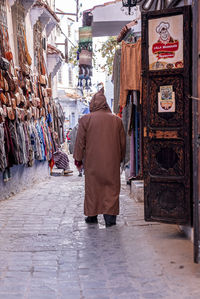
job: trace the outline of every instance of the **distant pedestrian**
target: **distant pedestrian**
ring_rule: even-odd
[[[55,151],[54,151],[51,159],[49,162],[50,172],[52,175],[53,167],[55,164],[58,169],[62,169],[63,170],[63,174],[65,175],[73,172],[70,168],[69,163],[69,159],[67,154],[60,148],[59,147],[57,141],[58,135],[55,131],[54,134],[54,147]]]
[[[112,113],[106,101],[103,89],[102,89],[93,96],[90,105],[90,113],[84,116],[80,119],[75,146],[74,153],[75,164],[79,170],[82,168],[83,160],[84,158],[85,186],[85,192],[84,213],[88,217],[84,220],[88,223],[97,223],[98,219],[97,218],[98,214],[103,214],[105,220],[106,226],[111,226],[116,224],[116,217],[119,213],[120,174],[120,163],[123,159],[125,154],[125,133],[121,119]]]

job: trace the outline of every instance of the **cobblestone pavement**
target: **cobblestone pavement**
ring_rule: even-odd
[[[121,212],[116,227],[105,228],[103,217],[99,216],[99,224],[89,226],[84,223],[83,208],[84,184],[84,178],[78,177],[76,170],[73,175],[68,177],[60,176],[51,177],[44,182],[40,182],[32,187],[7,200],[0,202],[0,299],[28,298],[39,299],[54,299],[58,298],[69,299],[113,299],[124,298],[128,299],[141,298],[153,299],[162,298],[200,299],[200,266],[193,264],[192,251],[192,244],[178,230],[176,226],[160,224],[151,224],[143,222],[143,205],[129,198],[127,187],[123,182],[121,196]]]

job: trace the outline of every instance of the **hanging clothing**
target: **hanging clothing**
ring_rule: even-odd
[[[114,87],[114,105],[113,110],[116,115],[119,111],[119,107],[120,93],[120,74],[121,56],[121,49],[117,49],[115,53],[113,64],[113,69],[112,80]]]
[[[129,44],[123,41],[122,42],[121,64],[120,75],[120,106],[125,108],[127,95],[129,90],[136,90],[141,91],[141,38],[134,44]]]
[[[16,124],[16,120],[12,121],[11,119],[9,122],[9,129],[12,141],[14,148],[14,154],[15,164],[20,164],[20,150],[19,141],[17,133]]]
[[[62,107],[60,103],[58,103],[58,121],[59,129],[58,131],[60,142],[61,145],[65,140],[64,131],[64,125],[65,117]]]
[[[134,129],[132,129],[130,141],[130,178],[135,178],[136,174],[135,167],[135,142],[134,133]]]
[[[85,191],[84,212],[86,216],[94,216],[100,214],[116,215],[119,214],[119,203],[120,181],[120,163],[124,159],[125,151],[125,136],[123,124],[120,118],[113,114],[112,114],[104,96],[103,91],[100,91],[93,96],[90,105],[90,114],[84,115],[80,120],[76,140],[74,152],[74,159],[80,162],[84,160],[85,182]]]
[[[35,159],[41,161],[42,159],[42,151],[41,147],[40,140],[36,126],[36,124],[32,123],[31,126],[32,131],[31,138],[31,143],[33,147],[34,155]]]
[[[128,95],[127,98],[127,103],[122,112],[122,121],[124,126],[126,137],[126,152],[125,157],[123,163],[125,167],[130,160],[130,141],[129,128],[131,119],[132,111],[132,106],[131,101],[130,99],[131,95]]]
[[[6,154],[5,150],[4,135],[4,127],[3,123],[0,123],[0,171],[4,171],[6,169],[7,165]]]
[[[7,163],[7,167],[9,168],[13,166],[14,163],[15,165],[15,157],[14,148],[11,136],[9,129],[8,119],[6,117],[4,124],[4,137],[5,147]]]
[[[37,132],[40,142],[40,146],[42,155],[42,159],[40,160],[45,161],[46,161],[45,150],[44,138],[43,135],[42,130],[40,124],[39,120],[38,122],[37,120],[36,126]]]
[[[26,154],[26,146],[25,135],[23,127],[23,125],[18,119],[16,122],[17,133],[19,142],[19,150],[20,164],[27,164],[28,160],[28,158]]]

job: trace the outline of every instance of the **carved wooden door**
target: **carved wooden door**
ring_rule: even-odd
[[[190,36],[190,6],[173,9],[146,13],[142,13],[142,65],[143,87],[143,114],[144,136],[143,144],[144,146],[144,181],[145,203],[145,221],[157,221],[169,223],[186,224],[190,223],[191,219],[191,101],[188,97],[190,90],[191,75],[190,70],[191,65],[190,54],[191,45]]]

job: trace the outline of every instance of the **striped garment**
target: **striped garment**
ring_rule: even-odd
[[[69,169],[69,160],[67,154],[63,152],[58,150],[59,151],[54,152],[53,155],[53,159],[57,168],[60,169],[66,170]]]

